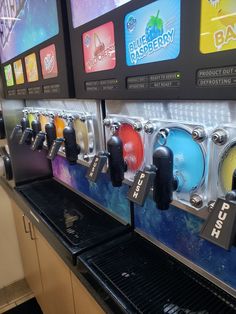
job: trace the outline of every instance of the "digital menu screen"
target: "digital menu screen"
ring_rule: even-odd
[[[234,49],[236,49],[236,30],[235,26],[236,22],[236,0],[201,0],[201,20],[200,43],[200,51],[205,54],[219,52]]]
[[[181,9],[181,0],[159,0],[152,3],[127,14],[124,21],[125,25],[126,60],[127,65],[130,66],[145,64],[149,63],[175,59],[178,57],[180,50],[180,31]]]
[[[76,28],[102,15],[128,2],[132,0],[70,0],[71,4],[72,17],[73,23],[73,27]]]
[[[95,72],[105,70],[109,70],[114,68],[116,64],[115,39],[114,36],[114,26],[113,22],[109,22],[102,25],[83,34],[83,45],[84,61],[84,65],[86,73]]]
[[[45,41],[51,38],[59,33],[59,29],[57,9],[57,0],[0,0],[0,14],[1,18],[0,29],[0,50],[1,62],[4,63],[20,54]]]

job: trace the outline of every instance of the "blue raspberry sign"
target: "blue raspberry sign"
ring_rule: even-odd
[[[126,62],[128,66],[132,66],[154,62],[174,59],[178,57],[180,50],[180,27],[181,9],[180,4],[181,0],[157,0],[157,1],[131,12],[126,15],[125,20]],[[135,21],[135,25],[133,22],[131,29],[130,24],[130,20]]]

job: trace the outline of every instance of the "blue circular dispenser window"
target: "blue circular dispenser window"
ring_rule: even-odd
[[[174,174],[178,179],[179,184],[177,191],[180,192],[190,192],[198,187],[201,183],[202,179],[204,175],[205,167],[205,160],[204,155],[202,149],[199,144],[195,142],[192,138],[191,134],[185,130],[181,128],[171,128],[169,133],[167,137],[166,146],[170,148],[173,152],[174,156]],[[156,141],[154,145],[154,150],[161,145]]]

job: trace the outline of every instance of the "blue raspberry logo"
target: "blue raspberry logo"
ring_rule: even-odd
[[[163,30],[163,21],[159,16],[160,11],[158,11],[156,16],[151,16],[149,22],[148,22],[145,30],[145,34],[147,42],[149,42],[162,35],[164,31]]]

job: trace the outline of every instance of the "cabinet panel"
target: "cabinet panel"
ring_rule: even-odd
[[[74,303],[72,287],[70,270],[38,231],[39,230],[35,230],[36,236],[36,240],[39,256],[39,261],[41,272],[43,287],[44,291],[45,305],[45,314],[74,314]]]
[[[29,221],[27,217],[23,215],[22,211],[18,207],[13,201],[12,205],[17,234],[18,238],[21,255],[25,278],[36,298],[41,307],[43,308],[43,292],[39,266],[38,257],[35,241],[31,239],[29,229]],[[34,231],[32,227],[32,234]]]
[[[105,313],[96,301],[92,296],[82,284],[76,276],[72,274],[72,283],[74,295],[75,303],[76,314],[103,314]]]

